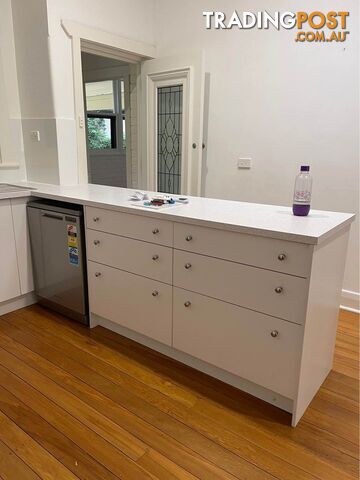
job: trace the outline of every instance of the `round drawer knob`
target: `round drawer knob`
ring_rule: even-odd
[[[191,306],[191,302],[190,301],[186,301],[184,304],[185,307],[190,307]]]
[[[159,229],[157,228],[156,228],[152,230],[153,235],[154,234],[158,234],[159,233]]]
[[[160,293],[156,290],[155,289],[152,293],[153,298],[154,297],[157,297],[159,294]]]
[[[187,235],[189,236],[186,236],[185,240],[186,238],[186,242],[187,240],[188,242],[192,240],[192,236],[191,235]]]
[[[278,260],[280,261],[284,261],[286,258],[286,254],[282,253],[278,255]]]
[[[98,222],[100,220],[99,217],[93,217],[93,221],[96,222]]]
[[[277,287],[276,286],[275,291],[278,295],[279,294],[283,292],[283,287],[279,287],[281,286]]]
[[[152,260],[155,261],[159,259],[159,255],[155,254],[157,255],[154,255],[152,256]]]
[[[192,263],[187,263],[184,265],[185,269],[190,269],[192,265],[190,264]]]
[[[101,276],[101,272],[96,272],[95,275],[95,277],[100,277]]]
[[[274,338],[278,337],[279,333],[277,330],[273,330],[272,332],[271,330],[271,336]]]
[[[94,240],[94,242],[93,242],[95,246],[97,246],[101,243],[100,242],[99,240]]]

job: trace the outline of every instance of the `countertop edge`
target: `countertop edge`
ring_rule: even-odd
[[[200,219],[179,217],[175,214],[153,211],[142,209],[136,207],[115,205],[102,202],[84,200],[74,197],[42,192],[35,190],[29,190],[28,195],[21,195],[63,201],[78,204],[85,206],[92,207],[144,216],[181,223],[197,225],[212,228],[253,235],[311,245],[318,245],[337,232],[353,222],[355,218],[354,213],[338,225],[318,237],[308,235],[304,235],[267,229],[256,228]]]
[[[2,195],[0,192],[0,200],[10,200],[14,198],[28,197],[33,195],[33,190],[29,189],[30,190],[25,190],[13,192],[3,193]]]

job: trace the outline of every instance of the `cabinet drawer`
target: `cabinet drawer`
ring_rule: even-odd
[[[172,323],[172,287],[159,282],[89,261],[88,267],[90,307],[91,312],[118,324],[154,339],[167,345],[171,345]]]
[[[87,242],[87,251],[88,259],[103,264],[171,284],[172,282],[172,249],[167,247],[106,233],[88,229],[86,234]]]
[[[88,228],[96,230],[132,238],[167,246],[172,246],[173,242],[173,223],[165,220],[160,220],[135,214],[129,214],[91,207],[86,207],[86,223]]]
[[[276,392],[289,398],[294,398],[298,376],[297,375],[301,341],[301,327],[282,320],[206,297],[174,287],[173,346],[177,349],[225,370]]]
[[[246,264],[303,277],[309,276],[311,267],[312,253],[312,246],[298,243],[227,231],[178,223],[174,223],[174,248],[202,254]]]
[[[192,253],[174,250],[174,285],[189,290],[228,302],[291,321],[295,323],[302,323],[305,312],[308,280],[303,278],[297,277],[249,266]]]

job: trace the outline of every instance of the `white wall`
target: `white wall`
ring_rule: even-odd
[[[85,25],[117,34],[121,36],[151,44],[154,44],[153,18],[154,8],[154,0],[75,0],[47,0],[48,10],[50,55],[55,109],[57,121],[66,134],[66,144],[59,138],[58,144],[60,183],[77,183],[76,142],[76,128],[74,114],[74,98],[71,41],[67,36],[61,26],[61,20],[71,20]]]
[[[53,102],[53,95],[49,60],[47,15],[46,0],[27,0],[25,5],[23,0],[12,0],[13,19],[20,102],[27,173],[28,180],[43,182],[59,183],[58,159],[56,146],[57,138]],[[31,137],[31,131],[40,131],[40,142],[34,141]]]
[[[22,180],[26,178],[25,164],[23,148],[20,103],[18,89],[18,81],[15,52],[11,0],[0,0],[0,103],[0,169],[0,182],[14,182]]]
[[[24,156],[22,150],[22,141],[17,141],[22,128],[28,180],[51,183],[74,184],[78,183],[76,152],[76,128],[74,114],[74,100],[71,43],[61,26],[61,19],[71,20],[148,43],[154,43],[153,22],[154,0],[75,0],[0,0],[1,15],[0,20],[0,98],[2,106],[0,113],[0,144],[3,158],[12,163],[18,158],[22,159],[21,168],[14,170],[5,170],[0,168],[0,181],[17,180],[25,178]],[[10,135],[6,132],[16,133],[15,149],[7,146]],[[40,142],[34,141],[30,135],[30,131],[40,131]],[[16,131],[13,121],[11,127],[9,118],[18,118],[19,127]],[[16,115],[6,112],[4,107],[16,109]],[[6,105],[8,99],[15,99],[14,106]],[[18,72],[18,94],[17,91],[16,67]],[[16,68],[14,52],[14,39],[15,37]],[[12,5],[13,23],[11,19],[11,9]],[[8,90],[3,88],[6,81]],[[12,22],[14,29],[14,37],[12,33]],[[20,107],[22,120],[20,125]]]
[[[202,11],[222,10],[231,14],[236,7],[238,12],[267,10],[272,11],[299,10],[297,1],[273,0],[196,0],[157,0],[155,19],[156,42],[159,56],[171,55],[186,49],[204,49],[206,68],[210,78],[209,118],[208,125],[207,166],[204,192],[206,196],[272,204],[291,205],[294,178],[301,163],[309,163],[314,177],[313,208],[359,213],[359,51],[358,0],[325,0],[321,2],[321,11],[350,10],[349,39],[345,44],[299,44],[294,41],[295,31],[257,30],[240,31],[236,29],[226,31],[205,29]],[[359,292],[359,231],[357,222],[352,231],[343,289]],[[253,165],[250,171],[236,169],[239,156],[252,156]],[[314,11],[313,1],[306,0],[301,3],[301,10]]]

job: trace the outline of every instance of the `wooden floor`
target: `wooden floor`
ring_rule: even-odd
[[[0,476],[1,480],[54,479],[114,480],[171,479],[324,480],[358,479],[358,316],[342,311],[340,318],[334,368],[296,429],[290,427],[290,415],[191,369],[181,365],[100,327],[92,331],[38,307],[34,306],[0,317]]]

